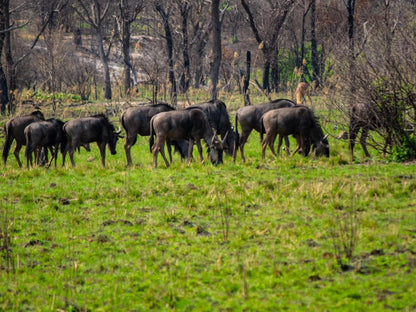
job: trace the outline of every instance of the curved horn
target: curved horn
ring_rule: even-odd
[[[329,136],[329,134],[328,134],[324,136],[321,141],[322,141],[326,140]]]
[[[229,131],[227,131],[224,137],[221,142],[224,143],[229,133]]]
[[[215,128],[211,128],[213,133],[213,136],[211,140],[213,142],[216,136],[216,129]]]

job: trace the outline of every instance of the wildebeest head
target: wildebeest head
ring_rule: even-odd
[[[111,154],[114,155],[116,154],[116,148],[117,142],[119,138],[123,138],[124,137],[120,135],[121,131],[119,127],[118,131],[114,131],[114,127],[110,133],[110,136],[108,142],[108,146]]]
[[[209,149],[211,161],[215,165],[224,163],[223,162],[223,156],[224,144],[225,138],[221,141],[216,134],[215,130],[212,131],[214,132]]]
[[[234,127],[231,126],[229,130],[226,133],[223,139],[222,140],[224,151],[227,155],[232,155],[235,144],[237,144],[238,140],[238,136],[236,132],[234,131]]]
[[[330,153],[328,139],[327,141],[328,135],[325,135],[320,141],[318,145],[317,143],[316,150],[316,155],[319,156],[324,156],[329,157]]]
[[[229,117],[225,103],[219,100],[210,100],[210,101],[193,105],[186,108],[187,110],[194,109],[201,109],[206,115],[208,119],[210,126],[217,131],[218,135],[220,135],[222,139],[223,147],[223,151],[228,155],[232,155],[234,147],[236,143],[237,139],[237,135],[232,126]]]

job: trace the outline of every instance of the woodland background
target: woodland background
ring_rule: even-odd
[[[412,140],[408,133],[414,133],[415,117],[416,28],[415,24],[416,0],[389,1],[351,0],[226,0],[177,0],[169,1],[117,0],[42,0],[36,1],[9,0],[0,2],[0,52],[2,56],[0,70],[0,105],[2,114],[13,114],[17,105],[24,103],[51,105],[53,109],[66,98],[73,102],[140,99],[155,102],[163,100],[177,106],[178,99],[189,102],[194,92],[205,91],[207,98],[217,98],[220,92],[240,92],[246,105],[251,104],[249,92],[262,92],[270,97],[280,92],[292,94],[298,82],[307,81],[315,93],[322,96],[327,108],[339,110],[348,120],[348,108],[354,103],[363,103],[377,108],[387,128],[394,129],[393,141],[397,146]],[[143,93],[143,88],[151,91],[150,95]]]

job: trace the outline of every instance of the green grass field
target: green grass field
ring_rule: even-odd
[[[98,149],[94,144],[90,153],[83,150],[75,156],[76,167],[41,168],[19,169],[12,153],[1,171],[0,194],[2,200],[0,208],[0,311],[349,311],[416,310],[416,164],[389,163],[371,149],[373,158],[364,162],[361,147],[357,147],[357,162],[350,163],[346,142],[330,138],[331,158],[322,158],[281,155],[275,160],[268,150],[265,162],[261,162],[259,135],[253,132],[246,147],[247,162],[243,164],[239,157],[235,164],[226,156],[223,164],[215,167],[208,162],[181,163],[176,153],[172,167],[166,168],[159,156],[159,168],[153,169],[147,138],[140,137],[132,152],[134,166],[126,169],[123,140],[119,142],[117,155],[113,156],[107,152],[106,169],[101,168]]]

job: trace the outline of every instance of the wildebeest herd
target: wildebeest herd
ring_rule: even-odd
[[[180,154],[182,159],[186,158],[191,162],[193,147],[196,143],[201,161],[203,161],[202,140],[206,143],[209,158],[214,165],[222,163],[223,152],[232,156],[235,162],[239,148],[243,162],[245,161],[244,146],[253,128],[261,134],[263,160],[268,145],[275,156],[274,143],[279,134],[278,153],[283,138],[286,143],[287,153],[290,154],[288,136],[292,135],[296,138],[298,146],[295,151],[307,156],[312,148],[318,156],[329,156],[329,144],[313,111],[306,106],[297,104],[289,100],[281,99],[270,102],[240,108],[235,114],[235,128],[232,126],[225,103],[219,100],[214,100],[189,106],[183,109],[176,109],[167,104],[152,104],[130,107],[122,113],[120,121],[126,135],[124,147],[128,166],[132,165],[131,148],[137,141],[137,135],[149,136],[150,151],[153,156],[153,166],[157,168],[157,157],[160,152],[167,167],[172,163],[172,145]],[[16,140],[15,156],[20,168],[22,164],[18,156],[22,145],[26,146],[25,154],[28,169],[32,163],[33,154],[35,163],[39,163],[41,158],[45,158],[50,150],[51,156],[48,167],[54,159],[56,168],[58,151],[61,151],[64,166],[66,154],[69,153],[72,166],[75,166],[74,152],[82,146],[88,150],[90,143],[96,142],[100,151],[102,167],[105,167],[105,149],[107,144],[111,153],[115,155],[117,141],[121,136],[121,130],[116,131],[114,126],[104,114],[73,119],[66,122],[53,118],[45,120],[44,115],[39,111],[35,111],[28,115],[14,117],[5,124],[5,141],[3,151],[3,161],[5,165],[13,141]],[[168,148],[169,162],[164,151],[164,145]],[[239,124],[241,129],[241,135],[238,131]]]

